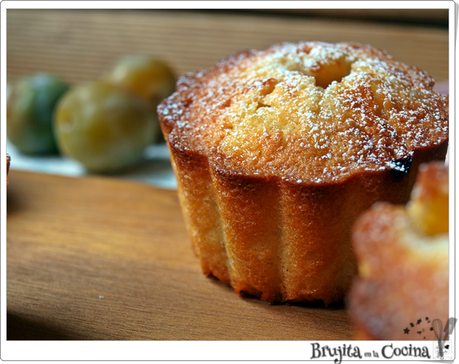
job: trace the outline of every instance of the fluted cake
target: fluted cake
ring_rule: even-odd
[[[447,98],[433,91],[434,81],[427,73],[395,61],[384,52],[369,46],[349,43],[330,44],[318,42],[305,42],[297,44],[284,43],[262,51],[251,50],[224,59],[211,69],[184,76],[178,81],[175,93],[163,101],[158,110],[162,129],[169,148],[178,183],[178,192],[187,228],[204,273],[228,283],[238,292],[243,291],[273,302],[322,300],[326,304],[343,299],[358,269],[350,241],[351,226],[359,214],[380,199],[402,204],[407,201],[420,163],[445,158],[448,140]]]

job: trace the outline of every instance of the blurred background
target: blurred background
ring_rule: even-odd
[[[147,55],[161,58],[173,71],[177,77],[187,73],[210,67],[221,58],[246,49],[262,49],[279,42],[318,41],[333,42],[350,41],[369,44],[387,51],[395,59],[420,68],[432,75],[436,81],[439,92],[448,93],[448,9],[369,9],[233,10],[75,10],[7,9],[7,81],[9,86],[14,84],[24,76],[43,72],[53,74],[68,82],[72,88],[83,82],[97,79],[118,60],[127,55]],[[156,142],[145,149],[143,161],[130,169],[111,174],[112,177],[131,178],[158,186],[169,188],[176,188],[165,142]],[[83,175],[88,173],[82,165],[74,160],[60,155],[25,155],[18,151],[12,143],[8,142],[7,149],[12,158],[11,168],[70,175]]]

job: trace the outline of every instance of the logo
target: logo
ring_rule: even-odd
[[[457,320],[456,318],[450,317],[444,327],[441,319],[435,319],[431,321],[428,316],[409,323],[403,330],[404,336],[408,335],[407,339],[412,338],[416,340],[422,339],[435,340],[433,351],[436,359],[441,359],[445,358],[445,351],[447,351],[449,356],[451,353],[449,344],[445,344],[454,330]]]
[[[448,342],[442,342],[442,347],[440,352],[440,347],[437,341],[435,341],[433,345],[433,357],[434,359],[447,360],[451,360],[453,359],[452,355],[452,351],[451,344]]]
[[[382,357],[387,359],[391,359],[395,357],[407,357],[426,358],[431,359],[428,348],[425,346],[421,347],[417,347],[412,345],[400,347],[396,347],[392,344],[386,345],[382,348]]]
[[[432,329],[434,332],[437,339],[437,348],[434,347],[434,353],[438,355],[437,358],[441,359],[445,359],[445,353],[448,352],[448,357],[450,353],[449,350],[450,349],[449,344],[445,344],[445,342],[449,337],[449,335],[453,333],[457,320],[458,319],[450,317],[448,320],[444,328],[443,329],[443,324],[441,320],[437,319],[433,320],[432,325]]]
[[[362,359],[362,355],[359,348],[360,347],[349,345],[344,344],[337,347],[332,347],[332,348],[327,345],[322,348],[319,343],[312,343],[312,357],[309,359],[328,358],[334,358],[334,364],[341,364],[343,357],[350,358],[348,359],[357,358]]]
[[[398,346],[393,344],[387,344],[383,346],[379,346],[379,349],[368,351],[363,351],[356,345],[345,344],[336,346],[328,345],[321,346],[321,343],[311,343],[312,349],[310,360],[317,359],[325,360],[332,359],[335,364],[341,364],[343,360],[370,358],[396,359],[398,357],[406,357],[424,359],[441,359],[452,360],[453,354],[450,341],[450,336],[454,331],[457,319],[452,317],[448,319],[444,327],[440,319],[429,320],[429,317],[423,317],[407,325],[403,330],[403,335],[408,335],[406,339],[423,340],[433,340],[433,347],[429,347],[424,345],[408,344],[404,346]]]

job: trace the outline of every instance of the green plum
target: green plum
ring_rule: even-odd
[[[104,81],[94,81],[74,87],[62,98],[57,106],[54,121],[55,132],[59,148],[62,153],[82,163],[88,171],[96,173],[116,172],[142,159],[143,152],[156,136],[154,132],[154,115],[147,101],[135,94]]]
[[[104,80],[137,94],[147,100],[151,105],[155,114],[155,130],[160,131],[159,120],[157,119],[156,108],[163,99],[171,95],[175,89],[176,78],[172,70],[165,61],[155,57],[139,55],[132,55],[121,58],[103,77]],[[163,135],[159,132],[158,136]]]
[[[69,88],[68,84],[56,76],[49,74],[37,74],[30,76],[24,77],[11,86],[7,100],[7,136],[13,145],[15,145],[20,152],[26,154],[39,154],[56,153],[57,151],[53,130],[53,115],[55,107],[60,98],[66,93]]]
[[[169,66],[162,60],[154,57],[138,55],[122,57],[103,77],[103,79],[133,92],[156,104],[156,105],[174,92],[176,80],[173,72]]]

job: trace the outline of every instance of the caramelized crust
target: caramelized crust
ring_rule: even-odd
[[[182,78],[178,83],[177,92],[163,103],[159,110],[169,141],[182,149],[197,150],[229,173],[241,173],[245,175],[276,176],[292,182],[331,182],[343,180],[357,172],[392,169],[397,161],[409,159],[416,149],[439,145],[448,138],[447,97],[432,90],[434,82],[431,77],[416,68],[407,66],[393,60],[384,52],[371,47],[354,44],[328,44],[315,42],[275,46],[265,51],[250,51],[221,61],[215,68]]]
[[[444,225],[444,220],[448,221],[448,170],[442,163],[431,163],[422,166],[408,207],[391,205],[387,203],[378,203],[358,219],[355,225],[353,235],[353,245],[359,265],[359,278],[354,282],[349,298],[350,311],[362,338],[362,332],[375,339],[390,340],[418,340],[423,339],[432,340],[436,338],[426,317],[430,320],[439,319],[445,324],[448,317],[448,291],[449,287],[448,270],[448,228],[433,234],[426,234],[425,225],[429,225],[429,232],[434,225]],[[426,208],[434,203],[437,207],[432,214],[425,214]]]
[[[187,227],[204,272],[232,285],[237,292],[246,291],[271,302],[323,300],[326,304],[344,298],[357,269],[350,242],[351,226],[359,214],[380,200],[406,204],[420,163],[445,157],[448,140],[447,98],[432,91],[433,80],[420,70],[394,61],[383,52],[370,47],[344,43],[335,45],[315,42],[277,45],[265,51],[245,52],[221,61],[212,69],[188,75],[179,80],[176,92],[159,106],[158,112],[177,178],[179,195]]]

